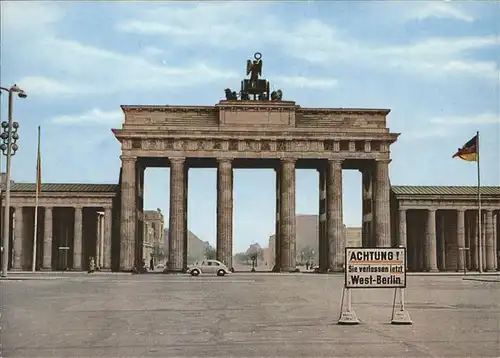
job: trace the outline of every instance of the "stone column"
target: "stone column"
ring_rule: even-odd
[[[96,219],[95,223],[96,227],[96,234],[95,251],[96,253],[95,258],[95,262],[96,268],[101,268],[101,263],[100,265],[101,259],[101,233],[102,229],[101,222],[101,215],[98,213],[96,213]]]
[[[391,236],[390,213],[390,192],[389,169],[390,160],[377,160],[375,165],[374,196],[374,206],[375,218],[374,222],[375,240],[375,247],[391,247]]]
[[[171,272],[182,272],[183,268],[184,246],[184,239],[185,221],[184,217],[185,213],[185,201],[184,197],[185,193],[185,158],[170,158],[170,201],[169,224],[169,253],[168,270]]]
[[[286,158],[281,160],[280,204],[280,249],[281,253],[280,272],[291,272],[296,270],[296,223],[295,200],[296,196],[295,187],[295,160],[293,159]]]
[[[424,243],[425,255],[425,267],[426,271],[433,272],[438,271],[437,266],[437,249],[436,226],[436,209],[432,208],[428,210],[425,244]]]
[[[133,267],[134,254],[135,250],[136,228],[137,205],[136,202],[137,198],[136,193],[136,157],[131,157],[121,156],[122,163],[121,180],[120,190],[121,188],[121,202],[120,225],[120,270],[125,271],[131,270]]]
[[[363,217],[362,224],[362,247],[370,247],[374,245],[373,228],[373,184],[372,186],[373,178],[373,167],[366,167],[361,170],[362,176],[362,213]]]
[[[436,219],[437,221],[437,226],[439,229],[439,236],[438,234],[439,242],[439,251],[438,270],[442,271],[446,271],[446,245],[447,241],[446,236],[448,226],[449,227],[450,223],[447,218],[447,212],[442,210],[441,215],[438,215]]]
[[[470,215],[466,210],[464,213],[464,218],[465,240],[465,244],[464,242],[465,247],[469,248],[469,250],[466,250],[466,255],[464,263],[465,267],[469,270],[471,270],[473,265],[472,260],[471,251],[472,253],[471,231],[470,222]],[[457,223],[457,229],[458,227],[458,221]],[[457,237],[457,241],[458,243],[458,239]]]
[[[327,205],[326,184],[327,180],[326,179],[327,175],[326,171],[326,167],[321,167],[319,170],[319,231],[318,236],[319,240],[318,245],[319,268],[320,272],[327,272],[328,268],[328,248],[327,225],[327,216],[326,211]]]
[[[494,236],[494,231],[493,210],[486,210],[485,217],[485,241],[486,263],[486,271],[493,271],[496,269],[495,264],[495,258],[496,254],[494,250],[495,245],[494,244],[495,237]]]
[[[23,261],[22,263],[24,253],[23,252],[24,227],[23,218],[24,218],[23,211],[23,207],[14,207],[14,238],[13,243],[12,266],[13,270],[22,270]]]
[[[469,250],[468,251],[468,260],[469,264],[468,269],[470,270],[474,270],[478,268],[477,261],[477,247],[476,234],[477,226],[475,221],[476,215],[474,211],[466,212],[466,227],[468,238],[467,237]]]
[[[101,214],[100,217],[100,234],[99,238],[100,244],[99,253],[100,251],[99,262],[99,268],[101,268],[101,270],[104,266],[104,229],[105,231],[104,224],[104,215]]]
[[[465,210],[459,209],[457,212],[457,248],[462,249],[466,247],[465,238]],[[458,263],[457,268],[459,271],[463,271],[465,266],[465,262],[464,258],[467,253],[465,250],[458,250],[458,254],[457,261]]]
[[[407,220],[406,213],[407,213],[406,209],[399,208],[399,240],[398,245],[407,248]]]
[[[218,159],[217,184],[217,243],[216,247],[217,259],[225,264],[230,270],[232,267],[232,250],[233,242],[232,238],[233,228],[233,177],[232,164],[230,159]]]
[[[274,265],[272,269],[273,272],[280,272],[281,266],[281,256],[280,221],[280,208],[281,204],[280,197],[281,167],[275,168],[276,181],[275,179],[276,189],[276,200],[275,209],[276,213],[275,224],[275,241],[274,245],[275,253],[274,252],[275,259]]]
[[[188,164],[185,165],[184,184],[184,224],[183,247],[183,271],[187,271],[188,263],[188,192],[189,168]]]
[[[112,208],[106,207],[104,211],[104,226],[103,249],[103,268],[107,269],[111,269],[112,243]]]
[[[495,222],[495,233],[494,237],[497,239],[494,241],[495,247],[495,255],[497,271],[500,271],[500,211],[497,211]]]
[[[406,220],[407,245],[407,268],[408,272],[416,270],[415,269],[415,265],[414,254],[416,250],[415,249],[415,239],[412,230],[411,220],[409,220],[410,213],[407,209],[405,214]]]
[[[52,269],[52,247],[53,225],[53,211],[52,207],[44,207],[44,225],[43,248],[43,259],[42,268],[48,270]]]
[[[326,190],[327,192],[327,230],[329,253],[328,262],[329,270],[338,272],[343,271],[345,244],[343,221],[342,192],[342,162],[338,160],[329,160],[327,168]]]
[[[482,257],[482,265],[483,271],[486,270],[487,253],[486,246],[486,211],[482,209],[481,222],[481,237]]]
[[[479,218],[477,209],[471,212],[469,223],[470,232],[471,250],[472,250],[471,254],[472,268],[479,271],[479,251],[478,228],[478,222]]]
[[[80,207],[75,207],[74,228],[74,233],[73,256],[73,270],[82,270],[82,236],[83,224],[82,226],[83,218],[83,209]]]
[[[135,168],[136,170],[136,191],[135,189],[136,200],[135,233],[132,244],[131,251],[130,251],[133,256],[133,266],[138,267],[142,267],[143,255],[143,244],[144,236],[143,227],[144,215],[143,208],[144,186],[144,178],[145,168],[139,159],[138,161],[137,159]]]

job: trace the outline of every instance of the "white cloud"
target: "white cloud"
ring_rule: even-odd
[[[403,138],[415,139],[434,138],[441,138],[453,136],[460,130],[460,127],[467,126],[473,127],[475,131],[478,126],[482,126],[494,124],[495,125],[500,125],[500,114],[488,113],[482,113],[480,114],[465,116],[452,116],[434,117],[428,120],[428,124],[425,129],[411,130],[407,130],[402,137]]]
[[[469,62],[461,61],[450,61],[444,66],[443,70],[447,72],[461,72],[466,74],[470,74],[490,79],[496,81],[500,82],[500,71],[499,64],[492,61],[486,62],[488,61],[467,61]]]
[[[498,38],[493,36],[440,39],[434,38],[410,44],[394,45],[366,43],[343,34],[333,27],[317,19],[308,19],[289,25],[270,13],[262,12],[266,4],[239,3],[201,3],[191,7],[165,6],[138,12],[131,18],[117,24],[116,28],[124,32],[167,37],[168,41],[184,47],[191,47],[197,44],[213,47],[247,47],[249,42],[257,46],[267,44],[281,49],[289,56],[305,61],[324,65],[351,66],[399,71],[412,75],[431,77],[459,74],[475,76],[499,81],[498,65],[493,61],[470,60],[465,57],[470,51],[498,45]],[[135,54],[126,54],[61,38],[56,33],[53,25],[65,18],[64,7],[54,3],[19,3],[2,3],[2,9],[6,9],[2,28],[6,29],[3,38],[13,41],[16,24],[28,34],[20,45],[19,55],[25,58],[36,58],[40,70],[30,70],[29,65],[24,72],[28,75],[20,81],[32,95],[47,97],[104,94],[137,90],[145,87],[149,90],[171,90],[219,81],[233,80],[242,77],[240,72],[214,67],[200,59],[174,66],[163,57],[164,51],[154,46],[144,46]],[[325,89],[333,88],[339,83],[334,79],[278,76],[284,84],[291,87]],[[431,10],[458,15],[446,7],[439,7],[429,3],[416,13],[429,15]],[[64,77],[49,77],[41,73],[60,73]],[[260,31],[255,31],[255,16],[259,17]]]
[[[279,87],[282,84],[286,86],[286,88],[321,89],[328,89],[336,87],[338,84],[338,80],[331,78],[313,78],[298,76],[293,77],[279,76],[273,76],[273,83]]]
[[[456,20],[470,23],[476,20],[477,16],[475,5],[470,2],[464,2],[441,0],[432,0],[428,1],[388,1],[366,2],[363,4],[363,8],[377,17],[382,18],[392,24],[402,24],[413,21],[420,21],[429,19]]]
[[[425,3],[419,8],[415,9],[408,14],[408,18],[421,20],[429,18],[450,18],[467,22],[472,22],[476,19],[469,13],[462,9],[457,5],[450,2],[440,2],[436,1],[429,3]]]
[[[185,44],[189,46],[197,43],[226,48],[248,43],[262,37],[262,31],[256,31],[255,24],[255,17],[259,16],[259,27],[265,19],[265,13],[260,13],[261,4],[246,2],[200,2],[188,7],[172,5],[163,6],[153,9],[138,11],[136,18],[128,19],[115,25],[118,31],[143,35],[168,36],[170,41],[177,44]]]
[[[9,21],[2,24],[2,29],[6,29],[2,35],[3,39],[7,38],[11,44],[16,43],[17,52],[25,61],[30,58],[37,59],[33,70],[29,63],[23,72],[27,74],[21,81],[26,90],[34,95],[48,97],[115,93],[120,91],[169,90],[240,77],[236,72],[214,67],[200,60],[194,60],[175,66],[158,57],[164,52],[156,47],[146,46],[136,54],[127,54],[84,44],[77,41],[64,39],[57,35],[53,25],[65,17],[64,8],[56,5],[29,2],[29,4],[9,4],[7,13],[10,14]],[[16,20],[19,20],[19,27],[27,26],[30,36],[24,36],[16,31]],[[45,76],[46,73],[56,74],[60,76]],[[36,11],[44,20],[37,19]],[[22,17],[26,12],[27,20]]]
[[[64,12],[61,7],[43,7],[46,18],[54,20],[37,23],[43,36],[37,37],[38,31],[33,30],[33,37],[23,44],[25,58],[37,57],[37,66],[45,73],[64,73],[64,78],[41,76],[39,71],[31,73],[21,81],[27,90],[34,95],[49,98],[64,96],[107,94],[123,91],[152,90],[172,90],[220,81],[239,79],[242,73],[211,66],[200,59],[195,59],[176,66],[171,64],[161,56],[164,52],[160,48],[153,46],[143,46],[137,54],[126,54],[81,43],[77,41],[60,38],[52,27],[53,23],[64,18]],[[220,43],[220,38],[224,36],[224,43],[230,44],[241,40],[241,32],[234,28],[240,25],[230,19],[241,18],[247,21],[247,26],[254,26],[253,17],[246,14],[255,6],[240,4],[236,6],[229,4],[217,4],[209,3],[192,8],[161,8],[143,13],[156,20],[162,19],[163,23],[156,25],[150,21],[144,29],[133,25],[133,21],[120,25],[123,27],[132,26],[135,32],[165,32],[178,36],[180,41],[186,41],[185,36],[207,42],[212,40]],[[283,82],[296,87],[311,87],[327,89],[336,85],[335,80],[297,77],[285,78]],[[220,16],[227,16],[227,21],[221,21]],[[254,31],[249,31],[248,36],[254,36]],[[180,26],[174,31],[175,25]],[[196,17],[199,21],[193,22]]]
[[[64,83],[55,79],[46,77],[36,76],[28,76],[21,79],[18,84],[21,88],[26,89],[26,91],[30,97],[60,98],[62,96],[70,96],[85,93],[95,93],[96,91],[90,86],[83,85],[78,83]]]
[[[413,139],[437,138],[442,138],[450,136],[453,134],[449,129],[442,128],[438,128],[432,127],[434,128],[429,128],[421,130],[408,130],[400,136],[402,140],[406,139],[404,138]]]
[[[430,123],[437,124],[444,126],[452,126],[473,125],[477,125],[500,124],[500,114],[484,113],[473,116],[459,116],[441,117],[437,117],[430,119]]]
[[[189,47],[193,45],[240,48],[244,48],[251,42],[258,46],[265,44],[281,48],[289,56],[308,62],[327,65],[338,64],[406,72],[410,75],[433,77],[456,75],[472,75],[498,82],[498,70],[495,61],[483,61],[467,59],[471,51],[500,45],[498,36],[484,36],[449,38],[431,38],[417,42],[395,45],[380,43],[368,43],[360,39],[352,38],[318,19],[308,19],[288,24],[277,17],[263,11],[259,5],[250,6],[246,4],[238,3],[226,4],[213,3],[181,8],[175,7],[162,7],[157,10],[137,13],[136,17],[125,21],[117,25],[117,30],[133,33],[166,37],[177,45]],[[388,20],[396,16],[406,21],[417,18],[421,19],[431,17],[450,17],[472,22],[472,16],[456,4],[429,2],[379,3],[375,4],[389,11]],[[255,31],[255,24],[252,20],[259,15],[259,31]]]
[[[156,47],[152,46],[147,46],[142,49],[142,53],[146,56],[154,56],[164,54],[164,51]]]
[[[56,95],[95,94],[105,94],[114,93],[119,91],[173,89],[181,87],[188,87],[199,84],[224,79],[232,79],[239,76],[236,72],[211,67],[203,62],[194,62],[181,67],[169,65],[161,62],[157,63],[140,56],[123,54],[87,45],[74,41],[64,40],[54,37],[49,37],[32,45],[32,50],[37,52],[37,60],[45,65],[46,69],[65,73],[64,83],[55,79],[32,76],[22,79],[28,91],[49,96]],[[150,48],[149,52],[158,52]]]
[[[106,126],[118,124],[123,120],[124,116],[123,112],[120,110],[113,110],[105,111],[95,108],[87,112],[77,114],[56,116],[49,121],[56,124],[70,125],[79,124],[85,125],[88,124],[94,125],[97,124],[108,125]]]
[[[21,34],[40,36],[40,31],[45,30],[49,26],[62,20],[65,16],[64,7],[58,4],[48,2],[26,1],[2,1],[0,4],[0,24],[3,36],[8,36],[14,32],[18,35]],[[35,34],[32,30],[36,30]]]
[[[480,49],[498,46],[499,40],[497,36],[449,38],[432,38],[413,43],[397,45],[372,44],[360,42],[355,39],[349,39],[336,35],[334,31],[326,31],[314,21],[304,27],[299,26],[286,37],[282,37],[282,42],[290,56],[311,62],[330,64],[334,62],[372,68],[403,71],[408,74],[437,77],[446,75],[461,74],[475,75],[498,82],[498,73],[497,64],[492,61],[467,60],[466,56],[470,51]]]

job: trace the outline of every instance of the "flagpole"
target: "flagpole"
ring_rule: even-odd
[[[38,209],[39,197],[40,177],[39,173],[40,169],[40,130],[40,126],[38,126],[38,141],[37,154],[36,177],[36,187],[35,202],[34,225],[33,253],[32,262],[32,272],[36,272],[37,241],[38,221]]]
[[[38,219],[38,189],[36,192],[35,203],[34,232],[34,238],[32,264],[32,272],[36,272],[36,266],[37,246],[37,239]]]
[[[479,138],[479,131],[477,131],[477,138],[476,142],[477,148],[477,190],[478,212],[477,230],[478,234],[478,248],[479,256],[478,260],[479,266],[478,272],[481,273],[483,272],[483,259],[482,236],[482,225],[481,196],[480,185],[481,187],[480,174],[480,161]]]

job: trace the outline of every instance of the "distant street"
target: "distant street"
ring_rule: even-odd
[[[353,291],[353,307],[362,322],[359,326],[337,326],[343,276],[303,274],[258,274],[243,273],[224,277],[150,274],[142,275],[98,275],[68,274],[64,276],[51,275],[39,280],[1,281],[2,321],[2,357],[287,357],[435,357],[498,356],[500,311],[499,282],[464,281],[462,277],[408,276],[407,308],[413,320],[413,326],[395,326],[390,323],[393,290],[367,290]]]

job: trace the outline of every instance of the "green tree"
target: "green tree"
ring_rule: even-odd
[[[240,263],[238,264],[248,265],[249,263],[250,258],[249,257],[246,253],[236,253],[234,257],[235,262]]]
[[[210,260],[212,259],[216,259],[216,250],[209,242],[205,242],[205,246],[204,251],[205,258]]]
[[[246,252],[246,254],[250,260],[252,257],[256,257],[258,262],[262,262],[263,260],[263,251],[259,244],[257,243],[255,243],[250,245]]]
[[[299,262],[300,260],[302,264],[305,264],[305,262],[314,263],[316,256],[316,254],[313,248],[307,246],[303,248],[302,249],[299,254]]]

